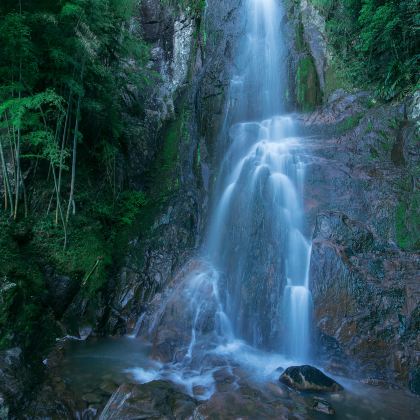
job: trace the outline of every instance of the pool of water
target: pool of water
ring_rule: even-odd
[[[93,385],[100,384],[101,381],[111,381],[118,385],[124,382],[131,380],[133,376],[130,370],[141,366],[146,369],[151,369],[155,367],[156,363],[149,358],[150,350],[150,345],[142,340],[124,337],[120,338],[107,338],[91,339],[84,341],[71,340],[66,345],[65,357],[60,367],[60,374],[70,389],[78,394],[91,390]]]
[[[166,379],[177,383],[184,388],[185,392],[193,395],[197,386],[206,391],[194,396],[205,401],[219,391],[214,377],[220,366],[198,368],[193,371],[182,371],[176,364],[164,365],[150,359],[151,345],[139,339],[124,337],[93,339],[85,341],[71,341],[67,343],[65,355],[59,371],[61,378],[77,398],[86,402],[89,406],[96,404],[100,411],[111,394],[121,384],[126,382],[143,383],[156,379]],[[420,398],[403,390],[383,389],[363,384],[359,382],[335,377],[346,388],[343,392],[330,395],[319,395],[332,405],[336,412],[334,418],[341,420],[403,420],[420,419]],[[237,384],[245,383],[267,394],[279,385],[277,367],[287,367],[291,362],[281,356],[272,354],[262,354],[240,342],[233,346],[218,350],[218,356],[224,355],[227,366],[231,366]],[[285,404],[293,407],[294,401],[302,401],[308,408],[305,418],[321,419],[329,417],[311,410],[310,406],[314,396],[287,391],[278,394],[274,393],[272,398],[284,400]],[[271,397],[266,400],[269,405]]]

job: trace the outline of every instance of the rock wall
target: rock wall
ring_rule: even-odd
[[[81,297],[77,298],[68,312],[68,319],[82,318],[93,327],[93,332],[111,334],[135,333],[140,326],[139,319],[151,299],[166,288],[189,258],[195,253],[205,229],[205,222],[216,163],[216,145],[222,122],[225,92],[228,83],[232,47],[240,33],[236,14],[240,0],[233,0],[222,5],[215,1],[209,1],[204,16],[189,15],[187,11],[155,1],[143,2],[139,19],[142,23],[143,37],[152,44],[152,60],[150,64],[160,75],[160,81],[151,93],[145,118],[125,123],[130,131],[138,125],[143,131],[143,136],[130,134],[128,153],[130,163],[127,170],[133,185],[145,185],[150,190],[152,198],[148,211],[126,239],[128,245],[115,265],[115,269],[100,302],[87,302]],[[155,150],[153,159],[142,151]]]
[[[284,4],[286,8],[288,21],[285,26],[289,41],[289,55],[288,59],[289,77],[289,107],[291,111],[299,110],[305,112],[314,110],[317,106],[321,104],[325,85],[325,72],[327,60],[327,53],[325,35],[325,22],[309,2],[305,1],[286,0]]]
[[[416,121],[407,116],[404,104],[397,103],[371,107],[370,95],[362,93],[354,95],[337,92],[323,108],[302,118],[309,131],[321,133],[307,145],[313,156],[308,165],[308,184],[306,189],[307,211],[314,229],[310,274],[319,355],[330,367],[348,375],[363,376],[372,380],[403,384],[418,392],[418,371],[420,343],[418,332],[420,308],[420,271],[418,206],[415,214],[410,209],[418,194],[418,168],[420,157],[417,145]]]
[[[330,91],[334,57],[328,44],[325,19],[311,0],[286,1],[289,19],[292,23],[290,59],[291,81],[298,110],[315,110],[300,117],[302,134],[316,136],[307,141],[310,156],[307,167],[306,208],[308,223],[313,229],[313,244],[310,269],[311,287],[314,299],[315,343],[319,358],[333,370],[347,375],[362,376],[373,383],[397,383],[420,393],[419,380],[420,341],[418,331],[420,306],[420,263],[419,162],[418,139],[419,133],[418,94],[387,104],[378,103],[371,92],[348,93],[343,90]],[[301,78],[303,63],[308,69]],[[321,96],[316,97],[317,83]]]

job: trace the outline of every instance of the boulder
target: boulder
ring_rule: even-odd
[[[0,352],[0,419],[7,418],[8,413],[14,411],[16,405],[18,405],[24,396],[24,384],[27,374],[21,357],[22,351],[19,347],[6,350]]]
[[[409,374],[409,390],[415,394],[420,395],[420,369],[419,367],[417,368],[412,370]]]
[[[62,275],[55,272],[52,267],[48,266],[45,269],[45,276],[49,302],[50,305],[57,316],[61,316],[69,306],[77,292],[79,288],[79,282],[67,276]]]
[[[343,387],[331,378],[327,376],[318,369],[309,365],[304,365],[300,366],[292,366],[287,368],[279,378],[280,381],[290,387],[300,391],[329,392],[341,391]]]
[[[159,380],[140,385],[138,384],[123,384],[114,392],[100,416],[100,420],[107,420],[116,419],[121,420],[151,418],[189,418],[193,413],[197,405],[195,400],[182,392],[172,383],[168,381]]]

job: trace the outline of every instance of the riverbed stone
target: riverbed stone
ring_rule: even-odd
[[[335,411],[331,404],[327,401],[323,399],[318,398],[314,398],[313,400],[313,404],[312,406],[314,410],[328,415],[334,415]]]
[[[344,388],[331,378],[326,375],[318,369],[309,365],[303,365],[301,366],[292,366],[287,368],[280,377],[279,380],[290,387],[300,391],[329,392],[334,392],[342,390]]]
[[[420,367],[415,369],[414,369],[410,372],[409,379],[409,387],[410,391],[418,395],[420,395]]]
[[[124,384],[119,387],[117,391],[112,395],[100,416],[100,420],[127,420],[135,418],[189,418],[195,410],[197,403],[194,399],[181,391],[177,386],[172,383],[167,381],[160,380],[141,385],[137,384]]]

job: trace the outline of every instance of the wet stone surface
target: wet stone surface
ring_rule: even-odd
[[[300,366],[292,366],[287,368],[278,379],[283,383],[297,390],[302,391],[327,392],[333,392],[342,391],[343,387],[331,378],[326,375],[318,369],[309,365],[304,365]]]

